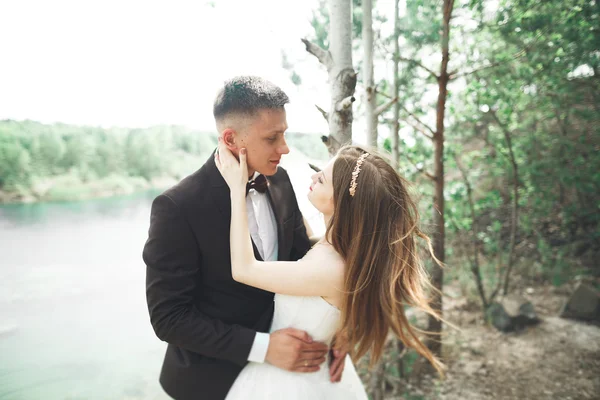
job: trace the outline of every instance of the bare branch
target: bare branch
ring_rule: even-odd
[[[423,174],[428,178],[435,182],[437,180],[435,176],[432,174],[426,171],[421,167],[420,167],[412,160],[408,154],[405,153],[401,155],[403,156],[414,166],[417,171]]]
[[[411,59],[403,57],[399,57],[398,60],[414,64],[418,66],[426,71],[433,77],[437,80],[439,79],[439,76],[434,72],[432,70],[428,68],[418,61]]]
[[[474,74],[483,70],[495,67],[503,64],[508,63],[520,57],[521,57],[521,55],[513,57],[509,60],[498,62],[493,63],[488,65],[482,66],[478,68],[462,73],[458,74],[458,71],[454,71],[449,74],[449,79],[452,80],[458,78],[463,77]]]
[[[449,79],[454,79],[474,74],[478,72],[486,69],[495,67],[503,64],[507,64],[522,57],[526,55],[528,51],[535,43],[542,36],[543,32],[537,34],[533,42],[528,45],[514,54],[512,56],[510,59],[496,62],[476,68],[466,72],[458,74],[456,70],[449,73]]]
[[[327,112],[317,105],[315,105],[315,106],[323,116],[326,121],[329,121],[329,114]]]
[[[417,116],[410,112],[407,108],[402,105],[401,104],[401,108],[409,115],[414,119],[422,126],[428,130],[432,135],[431,139],[435,138],[436,135],[436,131],[434,130],[426,124],[421,121]],[[422,129],[418,131],[422,132]]]
[[[355,100],[356,100],[354,96],[348,96],[340,101],[336,106],[336,111],[342,111],[350,107]]]
[[[385,111],[393,104],[398,100],[396,96],[395,98],[391,99],[385,103],[381,105],[374,110],[374,114],[377,116],[382,114]]]
[[[300,39],[305,45],[308,52],[316,57],[323,65],[327,67],[328,71],[332,67],[333,61],[330,52],[323,49],[319,46],[310,42],[306,39]]]
[[[428,178],[435,182],[437,180],[435,176],[432,174],[426,171],[421,167],[419,167],[405,152],[404,156],[417,170],[418,171],[422,173]]]
[[[429,139],[433,141],[434,139],[434,137],[428,133],[422,128],[415,124],[411,121],[409,119],[403,118],[401,119],[408,124],[413,128],[422,134]]]
[[[484,66],[459,74],[456,70],[449,73],[449,80],[457,79],[458,78],[468,76],[489,68],[492,68],[501,64],[503,64],[500,62],[496,62],[498,63],[493,63],[489,65]]]
[[[394,53],[389,50],[386,46],[381,39],[382,38],[377,38],[375,42],[375,46],[381,49],[389,56],[394,57]]]

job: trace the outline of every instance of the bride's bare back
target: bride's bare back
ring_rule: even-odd
[[[320,265],[335,277],[334,279],[340,282],[340,286],[335,288],[334,293],[329,295],[321,295],[327,302],[340,309],[342,303],[343,275],[345,269],[345,265],[343,260],[339,253],[334,249],[332,245],[322,240],[314,245],[304,257],[301,261],[309,262],[312,264]]]

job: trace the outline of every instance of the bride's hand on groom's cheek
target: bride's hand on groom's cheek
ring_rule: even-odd
[[[247,176],[246,149],[244,148],[240,149],[239,156],[239,161],[227,147],[221,137],[218,140],[218,148],[214,155],[216,166],[229,187],[232,191],[244,191],[248,179]]]
[[[270,333],[270,339],[266,357],[266,361],[282,369],[295,372],[315,372],[319,370],[321,364],[325,362],[327,352],[329,351],[328,346],[323,343],[318,342],[314,342],[306,332],[291,328],[287,328]]]

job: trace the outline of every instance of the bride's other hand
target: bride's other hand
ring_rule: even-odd
[[[218,169],[231,190],[232,194],[240,192],[245,193],[248,176],[246,160],[246,149],[244,148],[240,149],[239,156],[239,162],[219,137],[218,149],[215,153],[215,163]]]
[[[332,347],[330,357],[331,355],[330,370],[330,378],[331,382],[340,382],[341,380],[345,365],[345,358],[349,351],[348,338],[346,332],[338,332],[334,340],[333,349]]]

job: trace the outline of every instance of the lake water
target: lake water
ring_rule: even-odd
[[[154,399],[168,399],[159,386],[158,377],[166,345],[156,338],[150,324],[145,299],[145,266],[140,256],[147,234],[151,201],[158,192],[154,191],[130,196],[82,202],[0,206],[0,400]],[[317,212],[309,206],[306,197],[311,172],[305,163],[291,159],[285,165],[290,173],[302,209],[318,234],[323,232],[322,222]]]

